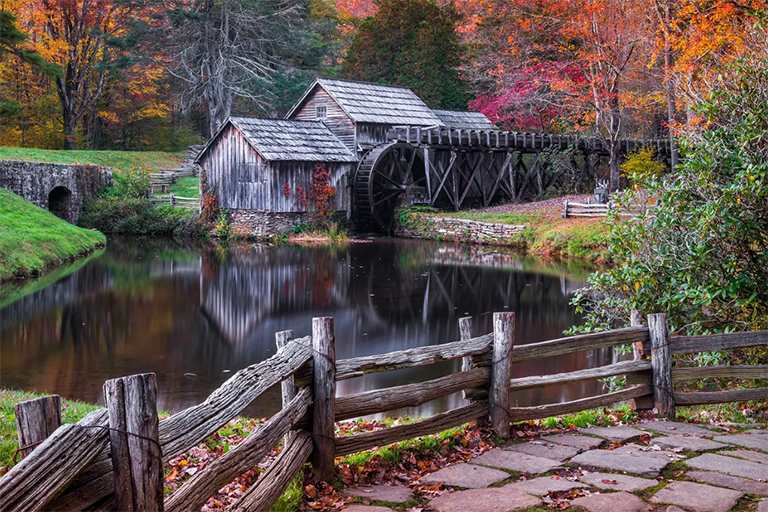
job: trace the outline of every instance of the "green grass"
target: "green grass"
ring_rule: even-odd
[[[168,187],[166,194],[172,193],[177,196],[186,197],[199,197],[199,177],[184,177],[178,179],[174,185]],[[157,189],[155,194],[162,194],[161,190]]]
[[[0,189],[0,282],[16,277],[25,277],[37,274],[44,269],[61,263],[93,250],[106,243],[106,238],[102,233],[77,227],[58,218],[49,212],[4,189]]]
[[[613,425],[619,420],[626,423],[637,420],[637,413],[631,409],[629,404],[625,403],[614,406],[609,409],[604,408],[587,410],[572,414],[562,416],[546,418],[541,421],[542,425],[548,428],[565,428],[571,425],[581,428],[597,425]]]
[[[503,242],[516,249],[551,256],[574,258],[594,261],[606,259],[608,225],[602,219],[582,218],[563,219],[558,211],[552,209],[517,213],[494,213],[473,211],[443,212],[430,208],[404,208],[399,212],[399,218],[407,227],[419,229],[419,217],[425,215],[467,219],[483,222],[525,226],[524,230]]]
[[[149,172],[155,172],[165,168],[177,168],[184,158],[185,153],[115,151],[99,151],[77,150],[70,151],[12,147],[0,147],[0,160],[7,160],[37,162],[45,162],[67,164],[83,164],[110,167],[117,172],[135,171],[140,169]]]
[[[6,467],[11,465],[13,456],[18,447],[14,405],[19,402],[39,398],[47,395],[15,390],[0,389],[0,467]],[[62,415],[62,423],[75,423],[91,412],[100,408],[100,406],[74,400],[62,399],[61,403]]]

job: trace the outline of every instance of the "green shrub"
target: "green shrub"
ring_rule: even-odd
[[[651,197],[658,198],[658,206],[654,214],[615,224],[609,237],[609,248],[615,267],[591,276],[588,287],[574,299],[578,310],[587,312],[587,329],[596,330],[626,324],[631,309],[668,313],[671,330],[686,334],[768,329],[768,166],[766,151],[768,136],[768,61],[754,61],[740,66],[722,82],[722,89],[697,106],[704,129],[681,140],[682,163],[671,174],[664,176],[641,176]],[[636,191],[629,191],[619,202],[631,201]]]
[[[198,221],[196,212],[169,206],[155,206],[148,200],[141,198],[133,198],[115,197],[108,193],[97,198],[89,198],[85,200],[79,223],[84,227],[92,228],[109,234],[146,235],[174,235],[199,236],[203,234],[203,230]]]

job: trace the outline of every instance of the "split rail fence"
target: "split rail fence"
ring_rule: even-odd
[[[156,204],[170,204],[171,206],[190,209],[199,209],[200,205],[200,199],[197,197],[190,197],[178,196],[173,193],[166,195],[150,195],[149,200]]]
[[[656,206],[652,204],[644,205],[635,205],[618,207],[615,202],[611,202],[602,204],[596,203],[584,203],[571,202],[564,200],[562,218],[577,217],[607,217],[610,211],[618,210],[617,215],[622,216],[634,217],[646,214],[655,210]]]
[[[768,388],[710,392],[675,392],[673,382],[716,377],[768,379],[768,365],[673,369],[671,355],[768,345],[768,331],[704,336],[670,337],[665,314],[648,314],[648,326],[641,325],[640,314],[633,314],[633,327],[522,345],[515,344],[515,313],[495,313],[492,333],[475,336],[470,317],[459,320],[460,341],[371,356],[336,361],[333,318],[314,318],[311,336],[294,339],[292,330],[277,333],[277,353],[269,359],[240,370],[201,403],[158,422],[155,400],[156,388],[154,373],[109,380],[104,387],[106,408],[91,413],[76,424],[61,425],[57,395],[18,404],[16,412],[22,460],[0,479],[0,510],[17,511],[58,510],[151,510],[198,511],[220,488],[252,468],[284,439],[286,445],[270,466],[233,506],[236,511],[267,511],[309,461],[317,478],[333,483],[337,457],[445,430],[475,420],[488,421],[500,436],[509,436],[511,422],[561,415],[632,400],[639,409],[656,408],[659,413],[673,420],[676,405],[706,404],[766,398]],[[267,389],[282,382],[283,409],[230,450],[190,478],[177,490],[163,499],[162,464],[192,448],[230,421]],[[371,432],[336,437],[334,422],[418,405],[461,391],[469,401],[466,405],[411,423]],[[513,377],[514,364],[629,343],[633,347],[634,359],[605,366],[546,376]],[[435,379],[336,398],[336,382],[378,372],[417,367],[462,358],[462,371]],[[579,382],[626,374],[629,386],[617,392],[560,403],[514,408],[509,397],[513,391]]]

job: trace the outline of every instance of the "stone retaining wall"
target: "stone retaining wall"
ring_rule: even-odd
[[[0,187],[5,188],[14,193],[72,223],[77,223],[84,198],[99,194],[112,180],[112,169],[89,165],[74,165],[10,161],[0,161]]]
[[[483,222],[464,219],[429,216],[421,216],[409,226],[399,225],[395,232],[396,236],[407,238],[417,238],[453,241],[468,243],[495,245],[514,245],[513,236],[524,230],[525,226]]]

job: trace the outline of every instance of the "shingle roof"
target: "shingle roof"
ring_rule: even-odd
[[[468,129],[489,130],[496,129],[496,126],[483,114],[479,112],[465,111],[433,110],[436,116],[442,120],[446,127],[460,129]]]
[[[309,92],[319,85],[329,94],[350,117],[353,122],[374,123],[393,125],[432,126],[443,126],[440,120],[413,91],[405,87],[332,79],[318,78],[287,116],[291,116],[308,96]]]
[[[323,123],[318,121],[295,121],[239,117],[230,117],[229,120],[243,135],[259,154],[268,161],[301,161],[324,162],[356,162],[357,158],[350,151]]]

